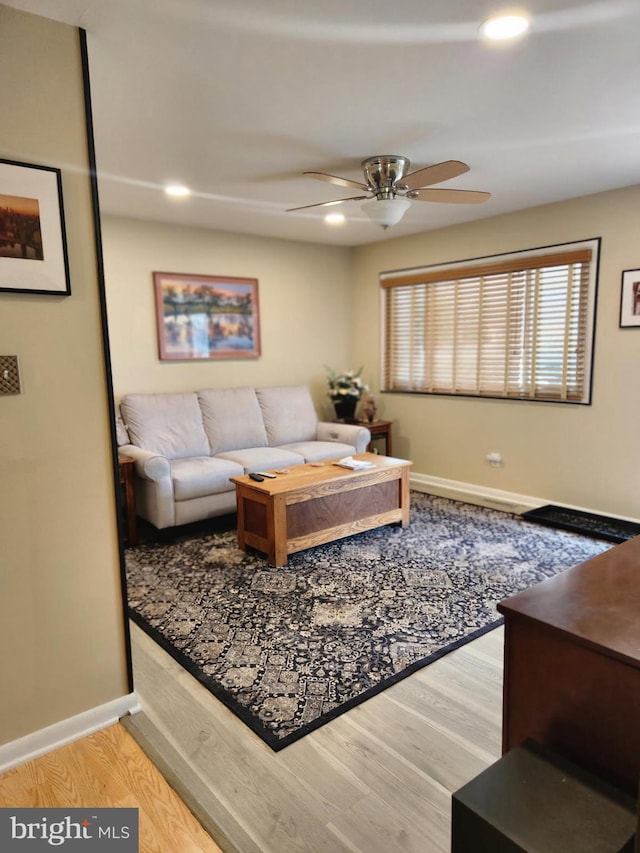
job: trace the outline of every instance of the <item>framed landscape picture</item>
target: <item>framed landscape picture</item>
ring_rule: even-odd
[[[70,285],[62,194],[61,174],[60,169],[0,159],[0,291],[23,293],[69,295]]]
[[[640,327],[640,269],[622,271],[621,301],[620,314],[620,328]]]
[[[229,359],[252,358],[260,356],[260,338],[258,288],[258,279],[154,272],[153,276],[155,292],[159,358],[163,360]]]

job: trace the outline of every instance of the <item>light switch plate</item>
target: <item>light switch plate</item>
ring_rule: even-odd
[[[2,355],[0,358],[0,395],[6,395],[21,394],[20,380],[17,355]]]

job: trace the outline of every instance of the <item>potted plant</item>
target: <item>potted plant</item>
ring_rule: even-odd
[[[337,418],[341,420],[348,420],[354,418],[356,407],[362,396],[368,389],[361,379],[362,367],[356,372],[351,370],[338,373],[332,369],[325,366],[328,373],[328,395],[333,402]]]

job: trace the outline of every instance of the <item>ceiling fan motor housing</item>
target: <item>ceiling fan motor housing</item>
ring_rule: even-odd
[[[405,157],[394,155],[383,155],[365,159],[361,164],[368,186],[378,199],[393,198],[398,190],[402,190],[407,188],[397,184],[408,172],[410,165],[410,160]]]

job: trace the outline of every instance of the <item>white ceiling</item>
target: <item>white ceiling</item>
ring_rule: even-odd
[[[81,27],[87,30],[101,207],[104,212],[231,231],[341,245],[364,244],[640,182],[640,0],[523,0],[534,22],[529,36],[511,44],[491,45],[477,39],[478,24],[501,5],[488,0],[236,0],[4,0],[8,5]],[[471,172],[440,186],[491,191],[492,199],[483,205],[464,206],[414,202],[401,223],[385,232],[368,220],[354,201],[340,206],[348,221],[340,229],[323,223],[327,208],[287,214],[287,208],[356,194],[303,176],[304,169],[322,171],[361,180],[360,160],[380,153],[409,156],[412,170],[452,158],[468,162]],[[160,189],[169,181],[183,181],[196,192],[189,200],[168,200]]]

